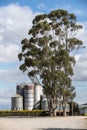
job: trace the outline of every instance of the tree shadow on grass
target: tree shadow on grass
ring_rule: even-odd
[[[79,129],[75,128],[77,129],[67,128],[43,128],[39,130],[87,130],[87,129]]]

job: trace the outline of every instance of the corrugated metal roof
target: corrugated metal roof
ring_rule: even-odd
[[[23,97],[21,95],[17,94],[14,95],[14,96],[11,97]]]
[[[34,90],[34,85],[24,85],[24,89],[30,90]]]
[[[79,105],[79,108],[87,108],[87,104],[83,104],[85,105]]]

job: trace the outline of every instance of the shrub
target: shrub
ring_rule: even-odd
[[[0,116],[46,116],[47,114],[45,111],[41,110],[30,110],[32,111],[28,110],[23,110],[19,111],[15,110],[6,110],[4,111],[0,111]]]
[[[83,114],[86,116],[87,116],[87,113]]]

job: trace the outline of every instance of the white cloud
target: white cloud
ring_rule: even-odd
[[[4,37],[0,36],[0,42],[2,42],[3,38]]]
[[[29,29],[32,25],[32,21],[35,16],[38,13],[32,13],[34,12],[30,9],[32,8],[26,7],[22,7],[17,4],[12,4],[7,6],[1,7],[0,8],[0,62],[9,62],[16,61],[17,59],[17,55],[19,51],[20,53],[20,44],[22,39],[26,37],[28,37],[28,33]]]
[[[18,45],[14,44],[9,44],[5,46],[1,44],[0,47],[0,62],[4,62],[4,63],[8,62],[17,61],[17,55],[20,49]]]
[[[45,10],[46,8],[46,6],[42,3],[38,5],[38,9],[41,10]]]
[[[10,108],[11,104],[11,98],[0,98],[0,110],[3,106],[3,108],[7,106],[8,104]]]
[[[0,95],[0,110],[6,110],[11,109],[11,96],[8,97],[6,94],[5,90],[4,93],[6,96],[1,97]]]
[[[76,15],[82,15],[83,14],[82,10],[77,9],[73,11]]]
[[[85,23],[78,23],[82,25],[83,25],[83,29],[80,31],[78,33],[77,37],[81,40],[83,41],[83,45],[85,45],[85,48],[83,48],[78,51],[77,52],[76,57],[75,55],[76,59],[76,62],[77,60],[76,65],[74,68],[74,72],[75,74],[73,78],[75,80],[87,81],[87,22],[83,22]]]
[[[81,55],[78,59],[75,67],[74,68],[75,75],[74,76],[74,80],[85,81],[87,81],[87,54],[85,53]],[[87,53],[87,48],[86,51]]]
[[[78,32],[77,37],[83,41],[84,45],[86,45],[87,47],[87,21],[83,22],[79,22],[78,24],[82,25],[84,27]]]
[[[11,98],[12,96],[15,92],[14,88],[6,88],[2,87],[4,88],[0,88],[0,110],[6,109],[4,110],[9,109],[11,108]]]
[[[29,76],[28,78],[27,73],[24,73],[19,70],[18,71],[18,67],[17,69],[11,69],[7,70],[9,69],[5,70],[0,70],[0,78],[3,82],[7,83],[5,82],[10,83],[16,83],[14,84],[18,83],[22,83],[28,81],[30,81]]]

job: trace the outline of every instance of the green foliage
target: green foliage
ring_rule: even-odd
[[[45,19],[46,17],[47,19],[47,15],[45,14],[40,15],[36,16],[34,20],[33,19],[33,24],[36,24],[41,21]]]

